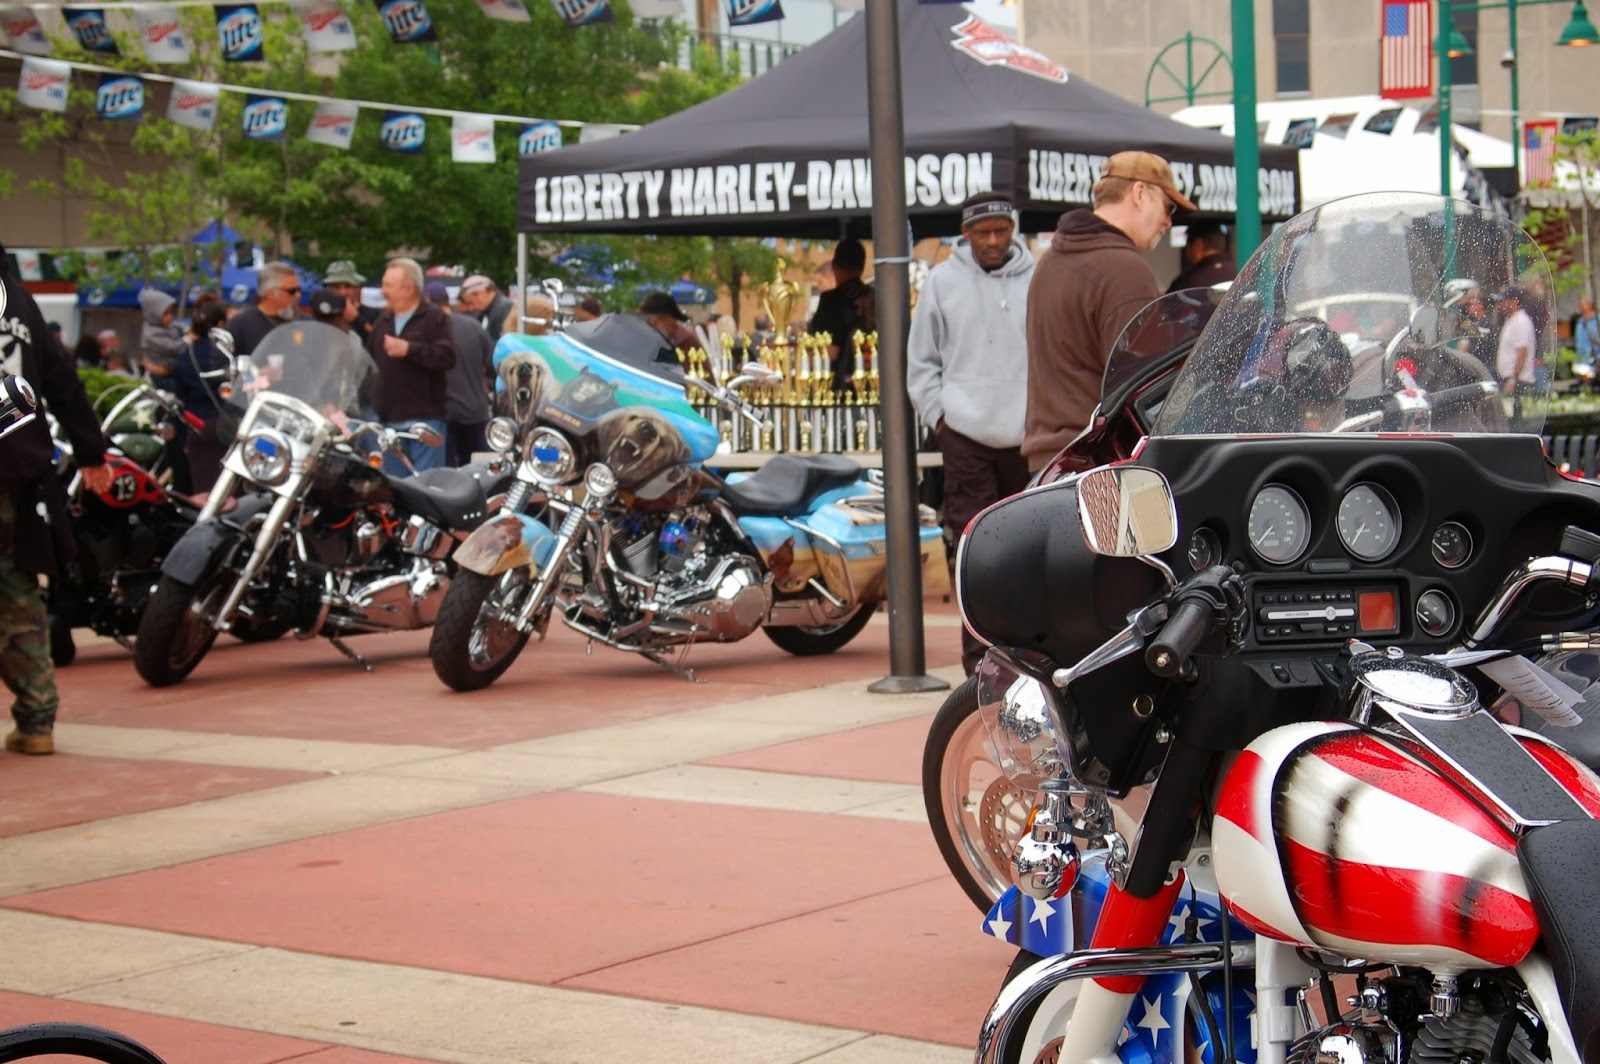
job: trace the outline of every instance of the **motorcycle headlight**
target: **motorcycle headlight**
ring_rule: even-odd
[[[251,433],[240,445],[240,457],[245,469],[251,478],[264,485],[271,487],[282,483],[288,479],[292,457],[291,446],[284,436],[275,430],[263,428]]]
[[[1022,674],[991,655],[987,655],[976,671],[978,682],[979,715],[987,730],[996,762],[1008,778],[1025,789],[1038,790],[1042,781],[1060,779],[1064,773],[1052,720],[1048,694],[1040,681]]]
[[[618,482],[615,472],[603,463],[595,463],[586,470],[584,477],[585,488],[589,497],[593,499],[607,499],[617,490]]]
[[[518,426],[513,419],[506,417],[495,417],[486,426],[485,434],[487,445],[491,450],[501,453],[510,452],[516,445]]]
[[[561,433],[548,429],[540,429],[529,435],[524,452],[524,461],[533,478],[546,485],[558,485],[568,481],[576,464],[576,457],[569,441]]]

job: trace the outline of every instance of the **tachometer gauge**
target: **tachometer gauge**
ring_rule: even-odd
[[[1303,554],[1310,541],[1310,526],[1309,513],[1304,503],[1292,490],[1280,485],[1269,485],[1258,493],[1251,506],[1248,523],[1248,538],[1253,549],[1264,560],[1279,564],[1291,563]]]
[[[1399,509],[1392,495],[1386,489],[1372,483],[1354,485],[1343,497],[1337,515],[1337,529],[1342,542],[1352,555],[1363,561],[1376,561],[1390,554],[1398,544],[1401,532]]]

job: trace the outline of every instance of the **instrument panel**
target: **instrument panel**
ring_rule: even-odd
[[[1536,437],[1329,436],[1308,437],[1152,438],[1138,459],[1166,473],[1178,504],[1180,534],[1170,562],[1181,573],[1216,564],[1231,565],[1245,577],[1251,621],[1244,650],[1321,655],[1352,639],[1438,650],[1458,640],[1505,577],[1527,557],[1554,551],[1565,524],[1600,524],[1600,490],[1563,480],[1548,466]]]

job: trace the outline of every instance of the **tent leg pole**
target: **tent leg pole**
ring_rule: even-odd
[[[946,689],[949,684],[926,674],[922,608],[921,551],[916,499],[915,424],[907,388],[907,343],[909,320],[909,229],[905,205],[904,144],[897,0],[866,0],[867,62],[872,178],[872,231],[879,344],[880,405],[886,514],[891,674],[868,687],[875,693],[900,693]]]
[[[517,291],[515,299],[515,307],[519,325],[519,332],[524,331],[527,284],[527,254],[528,246],[526,233],[520,232],[517,235],[517,260],[516,275]]]

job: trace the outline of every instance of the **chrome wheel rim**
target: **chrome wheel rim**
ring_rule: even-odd
[[[991,900],[997,899],[1011,883],[1009,866],[1012,847],[1025,829],[1032,806],[1031,795],[1021,791],[1007,779],[989,755],[986,731],[975,712],[955,728],[941,762],[941,794],[945,825],[966,868]]]
[[[481,605],[468,641],[468,657],[471,664],[479,670],[493,667],[515,648],[524,637],[511,622],[504,619],[504,615],[510,612],[519,590],[526,582],[513,571],[506,573],[486,597]]]
[[[224,590],[222,581],[216,581],[206,593],[191,600],[183,615],[183,620],[173,635],[168,657],[169,664],[180,668],[189,663],[197,653],[205,652],[217,632],[213,626],[217,602]]]

